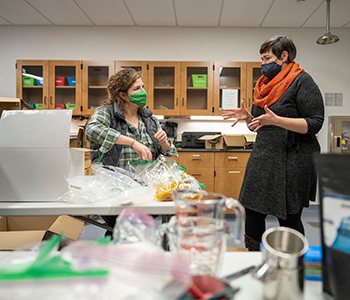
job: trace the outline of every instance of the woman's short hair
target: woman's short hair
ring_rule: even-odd
[[[288,52],[288,59],[287,63],[291,62],[295,59],[297,52],[295,45],[291,39],[286,36],[282,35],[276,35],[267,40],[261,45],[260,50],[260,54],[262,54],[270,50],[271,49],[273,54],[280,58],[283,52],[286,51]]]
[[[124,92],[127,93],[131,86],[135,83],[137,79],[141,78],[141,72],[137,71],[132,68],[125,68],[112,75],[109,79],[107,87],[108,91],[109,99],[101,103],[104,105],[108,105],[117,102],[120,107],[124,109],[125,105],[125,101],[119,96],[120,92]]]

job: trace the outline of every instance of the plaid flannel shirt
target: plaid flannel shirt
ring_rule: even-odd
[[[86,136],[88,141],[96,143],[100,145],[99,151],[102,153],[108,152],[113,146],[118,139],[121,133],[114,129],[109,127],[110,125],[110,115],[108,109],[102,106],[97,108],[94,114],[91,118],[86,128]],[[125,135],[143,144],[149,148],[152,154],[152,159],[156,159],[155,155],[155,151],[151,137],[147,133],[145,124],[143,122],[141,117],[139,115],[139,127],[137,128],[127,122],[128,127]],[[141,161],[140,157],[138,155],[130,145],[123,145],[118,163],[118,167],[124,168],[128,162]],[[166,156],[178,156],[175,146],[168,140],[171,145],[167,152],[163,153]],[[161,127],[157,119],[157,123],[158,131]]]

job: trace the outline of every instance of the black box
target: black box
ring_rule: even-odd
[[[182,135],[182,148],[202,149],[205,149],[205,141],[203,140],[199,140],[197,139],[205,135],[214,135],[221,134],[221,132],[183,132]]]

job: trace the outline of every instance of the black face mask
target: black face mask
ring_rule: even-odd
[[[264,76],[271,80],[272,79],[281,71],[282,67],[282,66],[278,64],[275,61],[273,62],[261,65],[261,71]]]

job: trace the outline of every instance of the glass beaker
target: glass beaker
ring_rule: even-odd
[[[202,217],[189,217],[180,221],[175,215],[170,219],[169,223],[161,224],[158,229],[158,240],[162,241],[165,235],[167,238],[170,251],[179,255],[186,261],[188,262],[191,275],[208,275],[215,276],[220,268],[224,254],[226,250],[226,242],[229,231],[224,220],[222,223],[223,227],[218,225],[215,219]]]
[[[194,190],[183,188],[178,188],[172,192],[173,199],[178,223],[183,223],[187,224],[191,222],[188,218],[193,217],[212,219],[210,222],[218,228],[224,229],[226,223],[224,218],[225,216],[226,209],[232,209],[236,216],[234,227],[231,231],[233,235],[235,243],[240,244],[242,235],[244,216],[242,205],[235,199],[226,197],[220,194],[207,192],[203,190]]]

